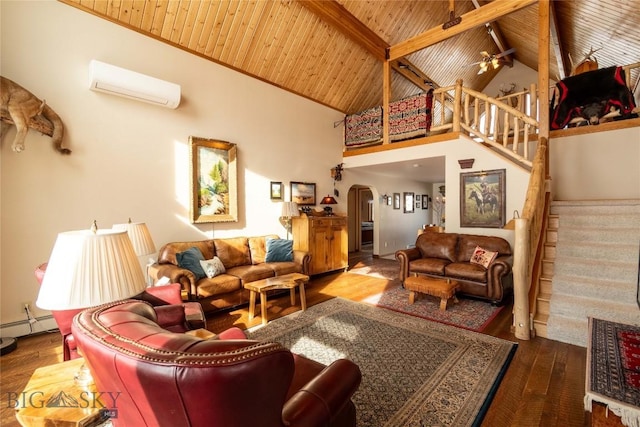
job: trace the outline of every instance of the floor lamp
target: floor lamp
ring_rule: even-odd
[[[281,217],[285,219],[285,226],[287,233],[287,239],[289,239],[289,235],[291,231],[291,217],[296,217],[300,216],[297,203],[293,202],[283,202],[282,207]]]

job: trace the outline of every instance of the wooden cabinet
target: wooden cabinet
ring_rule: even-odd
[[[311,254],[310,269],[310,275],[318,274],[335,270],[348,268],[348,239],[347,218],[342,216],[307,216],[303,213],[302,216],[292,218],[292,230],[294,245],[294,249],[306,251]]]

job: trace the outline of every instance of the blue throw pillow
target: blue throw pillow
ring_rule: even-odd
[[[192,247],[187,250],[176,254],[176,257],[179,267],[187,269],[194,273],[197,281],[205,277],[206,275],[201,265],[200,266],[200,261],[204,261],[204,257],[201,251],[196,247]]]
[[[266,244],[266,255],[265,262],[282,262],[293,261],[293,241],[284,239],[267,239]]]

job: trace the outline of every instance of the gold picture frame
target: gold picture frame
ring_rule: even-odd
[[[460,227],[466,227],[493,228],[501,228],[505,225],[506,211],[506,169],[484,171],[465,173],[460,173]]]
[[[237,177],[237,148],[236,144],[218,140],[189,136],[191,167],[191,223],[197,223],[238,222]]]

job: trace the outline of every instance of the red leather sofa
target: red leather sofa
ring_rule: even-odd
[[[128,300],[85,310],[74,318],[72,331],[99,390],[120,393],[114,407],[107,408],[116,416],[111,419],[114,426],[248,427],[297,426],[355,426],[355,408],[350,399],[360,384],[361,374],[357,365],[345,359],[336,361],[328,367],[293,353],[276,343],[247,340],[240,329],[232,328],[209,340],[186,334],[173,333],[161,328],[154,307],[145,302]]]
[[[189,329],[206,328],[206,319],[200,303],[194,302],[183,302],[181,296],[181,284],[173,283],[164,286],[150,287],[134,298],[150,302],[154,306],[177,305],[181,307],[178,311],[177,307],[158,309],[159,322],[164,328],[178,332],[183,332]],[[73,317],[84,309],[72,309],[68,310],[51,310],[62,337],[63,357],[64,361],[78,358],[77,346],[71,328]],[[39,284],[41,284],[46,271],[47,263],[43,263],[36,268],[34,273]]]

